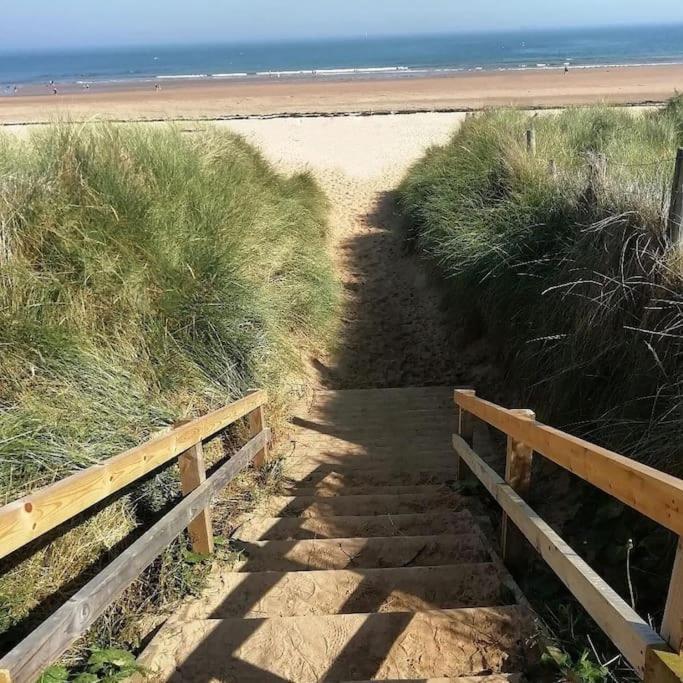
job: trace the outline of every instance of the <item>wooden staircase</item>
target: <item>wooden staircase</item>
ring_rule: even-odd
[[[476,500],[460,490],[456,480],[456,461],[451,444],[454,414],[452,390],[444,388],[320,392],[313,410],[295,420],[295,452],[286,460],[287,494],[270,499],[257,516],[245,523],[234,533],[233,545],[241,551],[241,561],[229,571],[222,569],[213,575],[207,592],[178,611],[163,627],[139,659],[155,680],[247,682],[382,681],[518,681],[533,657],[534,616],[480,528]]]

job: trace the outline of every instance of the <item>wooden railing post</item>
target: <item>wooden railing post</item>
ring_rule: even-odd
[[[507,447],[505,480],[520,497],[527,500],[530,488],[533,457],[533,449],[509,436],[507,436]],[[526,564],[528,557],[524,550],[524,537],[509,519],[504,511],[502,515],[501,540],[501,554],[504,562],[511,567],[522,569]],[[520,409],[509,411],[517,415],[531,420],[535,420],[535,414],[532,410]]]
[[[550,159],[548,163],[548,171],[550,175],[553,180],[556,180],[558,175],[557,170],[557,164],[555,160],[554,159]]]
[[[263,404],[250,413],[249,415],[250,437],[255,436],[265,428],[265,417]],[[260,450],[254,458],[253,463],[254,467],[258,469],[262,468],[268,460],[268,446],[264,445],[263,449]]]
[[[683,537],[679,537],[677,549],[661,630],[661,635],[669,644],[676,653],[683,654]]]
[[[471,447],[473,446],[474,426],[474,416],[464,409],[459,407],[458,418],[458,435]],[[456,466],[456,478],[460,481],[466,479],[469,470],[458,456]],[[476,391],[472,390],[460,390],[460,393],[464,393],[472,396],[476,396]]]
[[[669,213],[667,225],[667,235],[668,239],[673,246],[681,247],[683,244],[683,148],[679,148],[677,154],[675,165],[674,176],[671,192],[671,197]]]
[[[534,156],[536,155],[536,140],[535,129],[532,127],[526,131],[526,141],[527,151],[529,155]]]
[[[202,442],[200,441],[179,456],[179,464],[182,494],[186,496],[193,491],[206,480],[206,474]],[[210,511],[208,507],[202,510],[188,526],[188,531],[192,545],[192,550],[196,553],[204,555],[212,554],[214,550],[213,531]]]

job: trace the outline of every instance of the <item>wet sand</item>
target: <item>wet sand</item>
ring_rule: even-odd
[[[86,120],[94,117],[115,120],[207,119],[278,115],[468,110],[492,106],[549,107],[605,102],[611,104],[638,104],[662,102],[683,89],[683,65],[608,67],[589,69],[572,69],[566,74],[557,69],[495,72],[471,72],[440,77],[351,79],[345,80],[165,81],[161,90],[155,91],[153,83],[110,86],[94,85],[88,90],[65,90],[54,96],[47,87],[39,87],[31,93],[0,97],[0,123],[42,122],[57,119]]]

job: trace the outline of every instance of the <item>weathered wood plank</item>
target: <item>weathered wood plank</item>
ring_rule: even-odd
[[[671,191],[671,198],[667,226],[667,237],[672,245],[679,248],[683,245],[683,148],[679,148],[676,157],[673,181]]]
[[[186,496],[200,486],[206,479],[206,474],[202,442],[199,442],[179,456],[179,467],[182,493]],[[188,526],[188,530],[192,543],[192,548],[194,552],[205,555],[212,554],[214,550],[213,532],[210,511],[207,505]]]
[[[662,635],[676,653],[680,654],[683,650],[683,539],[679,537],[678,545],[663,619],[661,631]]]
[[[527,499],[530,490],[533,458],[533,450],[525,444],[517,441],[508,436],[507,441],[506,467],[505,480],[523,499]],[[527,558],[523,536],[510,521],[507,514],[503,511],[501,530],[501,557],[508,566],[521,570],[526,566]],[[513,411],[521,417],[531,420],[535,420],[535,412],[523,409]]]
[[[249,414],[249,418],[250,434],[253,435],[257,434],[265,428],[265,416],[263,406],[261,406]],[[268,460],[268,444],[266,444],[262,450],[258,453],[254,459],[254,465],[257,469],[263,467]]]
[[[645,675],[644,677],[645,683],[683,683],[683,657],[674,653],[651,648],[646,655]]]
[[[0,508],[0,559],[125,487],[178,455],[200,441],[208,438],[237,420],[247,415],[267,401],[267,393],[259,391],[153,439],[139,446],[39,490]]]
[[[667,649],[666,643],[610,586],[565,542],[538,515],[527,503],[458,436],[453,435],[453,446],[458,454],[501,506],[510,518],[602,629],[642,677],[645,669],[646,654],[649,648]]]
[[[683,481],[633,460],[538,422],[531,422],[497,405],[456,390],[455,395],[456,404],[476,416],[559,465],[678,534],[683,536]]]
[[[471,413],[459,407],[458,414],[458,433],[463,440],[471,446],[473,445],[474,437],[474,421]],[[463,480],[467,478],[468,472],[466,467],[459,457],[457,460],[457,472],[456,476],[458,480]],[[473,390],[459,390],[460,393],[475,397],[477,393]]]
[[[227,462],[153,526],[57,610],[26,638],[0,660],[0,671],[5,670],[10,672],[12,683],[31,683],[74,642],[81,637],[100,615],[183,530],[211,500],[214,495],[223,488],[242,470],[247,467],[269,439],[269,431],[265,430],[252,439]]]

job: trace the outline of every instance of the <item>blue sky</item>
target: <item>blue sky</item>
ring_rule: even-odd
[[[0,30],[0,47],[6,49],[56,48],[104,45],[222,42],[338,36],[381,35],[597,25],[647,23],[683,23],[683,0],[472,0],[296,0],[289,2],[276,0],[4,0]]]

